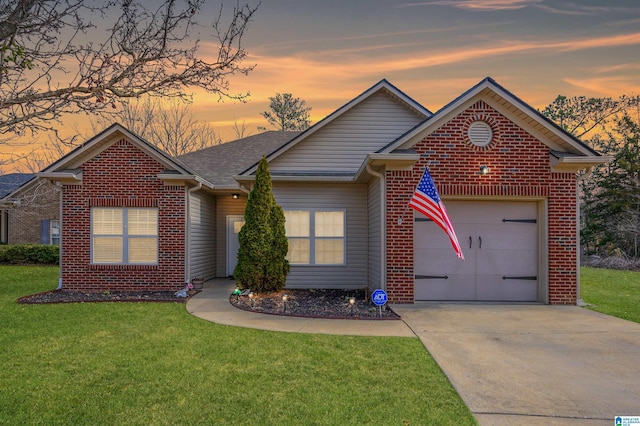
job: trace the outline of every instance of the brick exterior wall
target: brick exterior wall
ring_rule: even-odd
[[[63,190],[62,249],[62,265],[61,274],[64,290],[102,291],[177,290],[184,287],[185,261],[185,186],[166,186],[157,176],[165,168],[125,139],[122,139],[82,165],[82,184],[65,186]],[[127,207],[158,207],[159,245],[158,265],[92,265],[90,259],[90,227],[91,207],[98,206]]]
[[[482,101],[478,101],[414,146],[421,158],[411,171],[387,171],[387,287],[390,303],[414,303],[413,234],[413,211],[407,208],[409,200],[427,164],[441,196],[446,200],[446,196],[477,197],[540,197],[548,199],[548,232],[549,304],[575,304],[577,296],[577,261],[576,176],[572,173],[551,173],[549,163],[549,148],[501,114]],[[478,119],[483,120],[492,126],[493,140],[488,146],[481,148],[473,145],[466,136],[469,124]],[[489,165],[491,174],[479,175],[480,165]],[[403,218],[402,224],[398,224],[398,218]]]
[[[54,185],[46,180],[42,179],[23,192],[18,193],[16,197],[20,204],[18,206],[7,209],[7,217],[8,221],[7,230],[7,244],[41,244],[41,226],[42,220],[58,220],[60,215],[60,198],[59,189]]]

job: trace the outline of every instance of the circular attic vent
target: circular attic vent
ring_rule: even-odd
[[[479,147],[485,147],[492,141],[493,133],[490,125],[483,121],[475,121],[469,125],[467,133],[469,140],[475,145]]]

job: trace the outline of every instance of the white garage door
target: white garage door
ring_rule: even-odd
[[[457,258],[445,233],[433,222],[416,212],[414,231],[414,242],[415,300],[448,301],[538,301],[538,233],[537,206],[536,202],[490,201],[447,201],[445,204],[465,256],[465,262]]]

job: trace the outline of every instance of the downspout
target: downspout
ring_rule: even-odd
[[[381,260],[380,271],[381,286],[386,292],[386,262],[387,264],[386,252],[386,183],[383,175],[371,168],[370,164],[367,164],[366,169],[368,173],[376,177],[380,180],[380,207],[381,247]]]
[[[580,215],[579,192],[579,186],[580,182],[584,180],[590,176],[593,172],[594,167],[588,167],[586,170],[584,175],[578,177],[576,184],[577,188],[576,199],[576,217],[577,221],[576,228],[577,248],[576,259],[577,257],[576,274],[577,274],[576,279],[576,304],[580,306],[581,294],[581,275],[580,271],[581,265],[581,257],[580,234]]]
[[[58,188],[59,192],[59,215],[60,231],[59,254],[59,280],[57,290],[61,290],[63,286],[62,277],[62,268],[63,246],[63,229],[64,225],[63,220],[63,193],[62,186],[59,181],[53,184]]]
[[[192,193],[202,188],[202,183],[198,181],[198,183],[195,187],[187,189],[187,193],[185,211],[186,215],[185,238],[185,278],[184,283],[191,283],[191,275],[190,254],[190,234],[191,226],[190,207],[190,203],[191,193]]]

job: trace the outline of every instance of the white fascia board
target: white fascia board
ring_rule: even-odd
[[[613,157],[609,156],[599,156],[561,157],[559,158],[550,153],[550,163],[551,171],[557,173],[567,173],[578,172],[578,171],[611,161]]]
[[[271,176],[272,182],[289,182],[312,183],[330,183],[332,182],[341,183],[355,182],[355,175],[343,176],[315,176],[311,175],[305,176],[290,176],[282,175],[280,176]],[[232,177],[240,183],[247,182],[255,182],[255,175],[236,175]]]
[[[356,181],[360,181],[367,173],[367,166],[378,168],[382,168],[385,170],[411,170],[416,162],[420,159],[420,155],[416,153],[369,153],[356,174],[355,179]]]
[[[194,185],[201,184],[210,189],[214,189],[214,185],[206,180],[197,175],[189,174],[160,173],[156,176],[167,184],[181,185],[187,183],[196,184]]]
[[[78,173],[70,172],[40,172],[35,175],[40,178],[46,179],[53,182],[59,182],[64,185],[76,185],[82,183],[82,172],[76,172]]]

